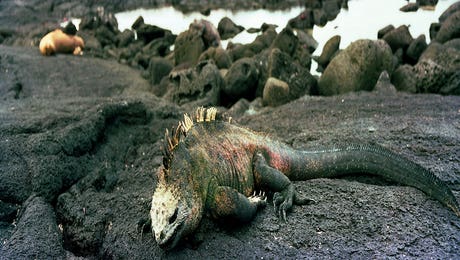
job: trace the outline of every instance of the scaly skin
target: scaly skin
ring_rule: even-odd
[[[155,239],[161,248],[170,249],[176,246],[180,239],[190,234],[196,229],[205,213],[214,218],[232,218],[243,222],[250,221],[254,216],[258,208],[265,205],[266,201],[263,195],[258,196],[252,195],[257,191],[274,191],[273,201],[279,215],[285,219],[293,204],[304,204],[309,201],[299,197],[290,181],[334,177],[351,173],[369,173],[410,186],[416,187],[453,210],[460,217],[459,206],[449,187],[432,173],[420,166],[382,147],[370,145],[345,145],[324,150],[297,151],[286,145],[246,129],[224,122],[214,120],[216,110],[199,108],[196,114],[197,122],[193,123],[187,115],[170,137],[166,133],[163,165],[159,170],[159,182],[152,199],[152,207],[150,212]]]

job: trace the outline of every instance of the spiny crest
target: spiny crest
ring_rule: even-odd
[[[186,137],[188,131],[193,127],[194,123],[192,119],[188,114],[184,114],[184,120],[179,122],[176,128],[172,128],[171,135],[166,128],[163,147],[163,165],[166,171],[170,168],[170,163],[173,156],[173,152],[175,148],[179,143],[182,139]],[[196,122],[208,122],[216,120],[217,109],[214,107],[207,108],[202,107],[198,107],[195,112]]]

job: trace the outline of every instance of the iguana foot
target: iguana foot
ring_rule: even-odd
[[[257,208],[261,208],[266,206],[267,202],[267,198],[265,194],[265,192],[260,191],[259,193],[255,192],[254,192],[252,196],[248,197],[248,198],[250,202],[251,203],[257,206]]]
[[[291,210],[293,205],[293,202],[295,194],[294,188],[292,184],[291,184],[283,190],[279,192],[275,192],[273,198],[273,203],[275,210],[276,214],[285,221],[287,221],[287,212]]]

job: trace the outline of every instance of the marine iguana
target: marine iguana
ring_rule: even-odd
[[[286,212],[290,210],[293,204],[305,204],[308,200],[302,199],[295,190],[291,181],[334,177],[352,173],[367,173],[377,175],[410,186],[416,187],[453,210],[460,217],[459,205],[448,186],[432,173],[419,165],[400,156],[380,146],[364,144],[344,145],[321,150],[299,151],[266,136],[224,121],[216,120],[216,108],[197,108],[195,123],[187,113],[182,121],[172,131],[171,136],[166,129],[163,151],[163,164],[158,170],[158,183],[152,198],[152,203],[150,212],[152,229],[158,245],[164,249],[170,249],[176,246],[182,238],[192,233],[198,226],[205,213],[214,218],[232,218],[242,222],[249,221],[254,217],[258,208],[266,204],[266,196],[262,193],[253,193],[261,191],[273,191],[273,202],[276,212],[286,220]]]

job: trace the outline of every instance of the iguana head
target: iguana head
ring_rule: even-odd
[[[170,249],[176,246],[180,239],[194,231],[197,227],[202,217],[203,212],[204,198],[203,182],[199,180],[199,175],[193,167],[191,157],[187,148],[182,140],[193,125],[192,120],[185,114],[183,122],[180,122],[177,128],[172,130],[172,136],[166,130],[163,151],[163,165],[158,172],[158,184],[152,198],[152,204],[150,212],[153,233],[159,246],[165,249]]]
[[[184,173],[174,173],[174,167],[168,171],[165,171],[164,177],[161,177],[152,198],[152,203],[150,212],[153,234],[159,246],[164,249],[170,249],[176,246],[181,239],[195,230],[200,222],[203,212],[203,200],[194,187],[195,184],[190,182],[188,176]],[[181,169],[180,171],[187,171],[187,169]],[[177,178],[177,176],[183,176],[183,178]]]

